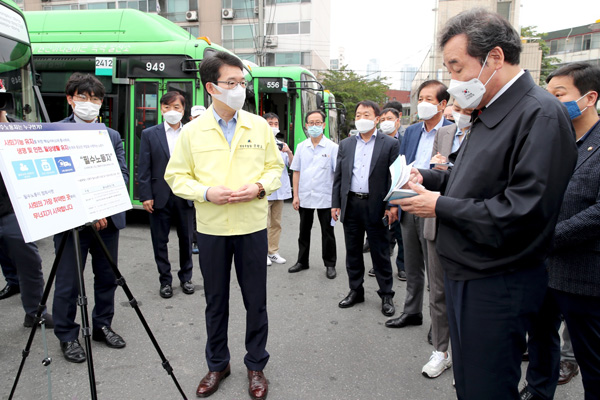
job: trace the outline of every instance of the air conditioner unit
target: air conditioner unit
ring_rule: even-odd
[[[265,39],[265,46],[268,48],[272,48],[277,47],[278,43],[278,37],[276,36],[266,36]]]
[[[222,10],[222,19],[233,19],[234,17],[233,9],[231,8],[225,8],[223,9]]]
[[[257,15],[259,14],[259,7],[257,6],[255,7],[254,8],[254,14]]]
[[[198,15],[197,11],[196,11],[191,10],[186,12],[186,20],[189,21],[198,21]]]

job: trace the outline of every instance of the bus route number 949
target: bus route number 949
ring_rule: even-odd
[[[165,63],[163,62],[157,63],[147,62],[146,65],[146,71],[161,71],[161,72],[165,70]]]

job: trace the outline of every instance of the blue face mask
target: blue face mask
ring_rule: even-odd
[[[586,110],[588,107],[584,108],[584,110],[580,110],[578,105],[577,102],[589,94],[589,92],[579,98],[579,99],[572,101],[563,102],[563,104],[567,109],[571,120],[573,120],[577,118],[582,115],[582,112]]]
[[[323,132],[323,127],[321,126],[316,125],[312,126],[309,126],[308,129],[308,133],[311,137],[315,138],[320,136]]]

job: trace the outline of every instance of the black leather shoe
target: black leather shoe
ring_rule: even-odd
[[[566,384],[572,380],[579,373],[579,369],[578,364],[563,359],[560,363],[558,385],[562,385]]]
[[[294,273],[299,272],[303,270],[309,269],[309,266],[306,266],[300,263],[297,263],[288,269],[289,274],[290,273]]]
[[[8,298],[16,294],[20,293],[20,287],[18,286],[14,286],[7,284],[0,292],[0,300]]]
[[[195,287],[191,280],[186,282],[182,282],[181,285],[181,286],[183,293],[188,294],[193,294],[195,291]]]
[[[383,315],[387,316],[391,316],[395,314],[395,308],[393,303],[392,296],[383,296],[382,299],[382,311]]]
[[[162,298],[171,298],[173,295],[173,293],[171,285],[167,284],[165,285],[161,285],[159,293]]]
[[[96,341],[100,341],[105,342],[106,345],[111,348],[125,348],[126,344],[122,337],[116,333],[108,326],[104,326],[99,329],[94,329],[92,335],[92,339]]]
[[[372,268],[368,271],[368,275],[372,277],[375,277],[376,276],[374,268]]]
[[[54,328],[54,324],[53,319],[51,314],[47,313],[46,313],[41,317],[44,319],[45,323],[45,328],[48,329],[52,329]],[[26,313],[24,320],[23,326],[27,328],[29,328],[33,327],[34,322],[35,318],[34,316],[27,314]]]
[[[432,345],[433,345],[432,338],[432,327],[430,324],[430,327],[427,338],[429,344]]]
[[[350,290],[349,294],[341,301],[340,300],[339,307],[342,308],[346,308],[353,307],[355,304],[364,302],[364,292],[360,293],[358,291],[354,290]]]
[[[400,270],[402,271],[399,271],[397,276],[400,281],[406,281],[407,279],[406,272],[404,270]]]
[[[66,360],[70,362],[77,363],[83,363],[86,359],[86,355],[82,347],[77,339],[73,340],[75,341],[60,342],[61,349]]]
[[[326,267],[326,276],[328,279],[332,279],[336,278],[336,271],[335,267]]]
[[[385,322],[385,326],[391,328],[402,328],[406,326],[412,325],[417,326],[422,325],[423,319],[422,313],[414,314],[409,314],[403,313],[397,318],[391,319]]]

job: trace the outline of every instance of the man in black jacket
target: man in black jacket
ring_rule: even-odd
[[[572,173],[577,158],[573,131],[566,109],[547,92],[536,85],[529,73],[519,67],[521,47],[520,36],[509,23],[496,13],[476,9],[464,12],[450,19],[440,35],[444,62],[453,78],[448,89],[462,108],[474,108],[472,130],[456,155],[453,170],[413,170],[412,180],[421,183],[428,189],[441,191],[442,195],[426,190],[411,182],[407,185],[418,192],[418,196],[398,201],[403,210],[424,217],[437,217],[439,225],[436,247],[445,273],[445,286],[458,399],[515,399],[519,397],[520,361],[526,347],[526,333],[541,305],[546,291],[547,273],[544,261],[549,251],[562,198]]]

